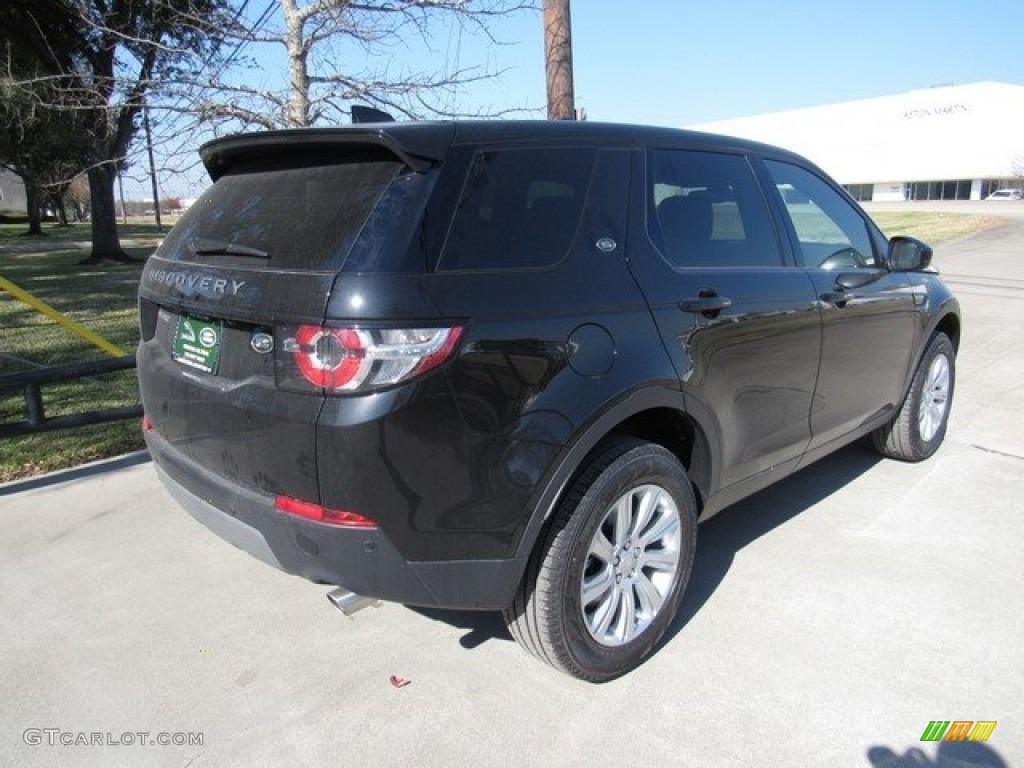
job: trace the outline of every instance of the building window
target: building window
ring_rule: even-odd
[[[912,200],[970,200],[971,180],[944,180],[946,181],[916,182],[909,183],[907,199]]]
[[[1014,178],[1010,179],[987,179],[982,181],[981,190],[981,199],[987,198],[991,193],[1001,189],[1022,189],[1024,186],[1024,179],[1020,178]]]
[[[855,201],[872,201],[874,188],[874,184],[849,184],[843,186]]]

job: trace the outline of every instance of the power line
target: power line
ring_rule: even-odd
[[[162,127],[165,132],[173,132],[185,115],[191,112],[198,102],[202,98],[228,67],[241,53],[269,20],[277,5],[277,0],[269,0],[268,4],[253,26],[248,36],[240,39],[226,59],[220,63],[217,69],[209,78],[209,84],[201,86],[198,90],[189,95],[181,94],[174,105],[163,109],[172,113],[169,121]],[[238,22],[252,0],[244,0],[236,10],[228,28],[230,30]],[[207,67],[215,54],[212,49],[204,56],[203,69]],[[147,147],[151,154],[152,143],[150,138]]]
[[[215,73],[209,78],[213,83],[227,68],[251,41],[251,37],[259,32],[263,25],[268,21],[270,16],[277,4],[277,0],[270,0],[267,7],[255,23],[249,37],[240,39],[231,53],[220,65]],[[200,88],[198,93],[194,93],[186,106],[181,105],[188,97],[182,95],[171,109],[173,116],[168,127],[172,129],[177,125],[183,114],[188,113],[211,86],[205,85]],[[252,0],[244,0],[236,12],[231,22],[231,27],[235,24]],[[214,52],[210,51],[205,58],[203,64],[204,69],[209,64]]]
[[[264,12],[258,19],[254,26],[250,37],[242,40],[232,53],[222,65],[220,70],[218,71],[217,76],[225,69],[244,48],[261,29],[264,24],[268,21],[271,14],[277,5],[277,0],[270,0],[269,4]],[[243,7],[250,1],[245,0]]]

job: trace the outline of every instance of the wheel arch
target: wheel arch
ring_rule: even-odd
[[[959,351],[961,323],[957,313],[950,311],[943,315],[933,327],[928,337],[928,340],[937,333],[943,333],[951,339],[955,353]]]
[[[959,313],[959,306],[955,299],[950,298],[942,306],[943,312],[937,312],[920,339],[919,348],[914,351],[911,365],[907,373],[902,392],[902,398],[906,398],[909,392],[915,374],[923,357],[936,334],[941,333],[945,334],[951,341],[955,354],[959,353],[959,348],[961,332],[961,321]]]
[[[541,538],[559,503],[594,454],[608,438],[615,436],[629,436],[660,445],[677,457],[689,476],[700,509],[713,488],[713,467],[718,443],[714,433],[683,408],[683,395],[678,389],[658,386],[632,392],[604,411],[600,416],[577,432],[560,455],[556,468],[537,496],[530,519],[517,548],[517,557],[527,558]]]
[[[936,334],[945,334],[953,344],[953,354],[959,353],[959,340],[961,340],[961,316],[959,316],[959,305],[955,298],[949,297],[941,304],[940,309],[930,319],[925,331],[921,336],[918,347],[913,350],[900,399],[900,403],[905,399],[910,390],[910,386],[913,382],[913,376],[921,365],[921,360]]]
[[[712,463],[708,439],[703,428],[688,412],[676,408],[656,407],[638,412],[618,424],[599,441],[598,445],[612,435],[624,435],[660,445],[673,453],[683,466],[697,495],[699,507],[710,491]]]

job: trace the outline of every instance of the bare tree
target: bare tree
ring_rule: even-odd
[[[229,25],[233,14],[227,0],[35,0],[5,5],[0,12],[0,29],[10,39],[18,39],[24,49],[30,50],[44,75],[10,83],[27,97],[40,99],[37,105],[47,111],[78,115],[90,151],[85,159],[91,195],[92,254],[82,263],[91,264],[107,259],[128,260],[119,242],[113,191],[117,173],[139,127],[139,120],[148,93],[165,83],[194,80],[200,69],[214,59],[221,43],[220,31]],[[60,97],[42,100],[37,89],[41,82]]]
[[[1015,181],[1016,187],[1018,189],[1024,189],[1024,155],[1016,155],[1011,159],[1010,170],[1011,174]]]
[[[90,200],[90,191],[87,176],[81,173],[71,181],[65,195],[74,208],[76,221],[82,221],[86,218],[86,214]]]
[[[88,150],[75,121],[63,119],[51,111],[40,109],[19,92],[12,95],[10,87],[0,80],[0,164],[19,176],[25,186],[30,235],[42,235],[40,208],[44,205],[56,209],[62,223],[67,223],[60,202],[72,179],[82,167]]]
[[[39,139],[46,134],[40,122],[26,107],[26,102],[18,97],[22,95],[6,81],[0,81],[0,119],[4,123],[0,132],[0,165],[20,177],[25,189],[28,224],[28,235],[43,236],[41,213],[42,196],[41,179],[43,171]]]
[[[349,113],[352,103],[367,104],[404,117],[457,116],[451,106],[457,93],[471,84],[500,74],[479,66],[462,67],[445,62],[434,72],[414,71],[400,64],[396,55],[410,39],[416,38],[430,50],[432,37],[441,24],[456,24],[459,30],[484,35],[497,44],[491,27],[504,16],[537,9],[530,0],[272,0],[279,14],[265,14],[253,23],[230,33],[243,44],[258,43],[280,46],[286,55],[288,86],[277,91],[245,85],[221,85],[198,104],[198,111],[206,121],[240,123],[267,129],[308,126],[327,120],[337,120]]]
[[[40,208],[45,201],[51,203],[64,192],[62,188],[84,165],[88,151],[79,114],[65,113],[43,105],[61,105],[64,95],[54,78],[54,69],[46,59],[40,59],[30,40],[12,36],[7,39],[0,51],[0,164],[19,176],[25,186],[30,235],[42,235]],[[6,28],[13,6],[0,8],[0,28]]]

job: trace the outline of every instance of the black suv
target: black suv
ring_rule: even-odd
[[[148,445],[164,483],[185,508],[221,536],[283,570],[365,596],[422,606],[503,610],[512,634],[531,652],[569,674],[593,681],[608,680],[640,664],[674,618],[694,561],[697,521],[869,433],[883,454],[906,460],[924,460],[942,443],[950,408],[960,324],[958,304],[930,266],[931,250],[909,237],[888,240],[845,192],[808,161],[779,149],[725,137],[662,129],[578,123],[482,122],[386,124],[252,134],[216,140],[200,150],[214,184],[178,223],[146,265],[140,288],[142,339],[138,355]]]

